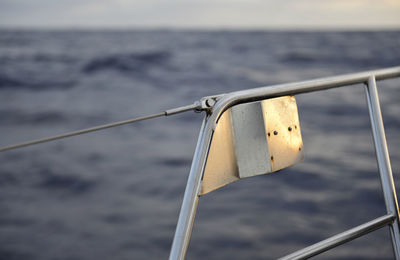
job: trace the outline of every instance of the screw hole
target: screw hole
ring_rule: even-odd
[[[271,161],[275,160],[274,159],[273,155],[272,157],[271,155]]]
[[[268,131],[268,136],[270,136],[270,133]]]
[[[299,147],[299,151],[303,150],[301,149],[303,148]]]
[[[288,129],[288,131],[292,131],[292,127],[289,126]]]
[[[274,131],[274,135],[278,135],[278,132],[276,131]]]

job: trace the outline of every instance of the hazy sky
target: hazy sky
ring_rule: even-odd
[[[300,29],[315,28],[357,28],[400,28],[400,0],[168,0],[39,0],[0,0],[0,26],[45,27],[121,27],[125,28],[136,27],[177,27],[191,28],[195,27],[210,28],[278,28]]]

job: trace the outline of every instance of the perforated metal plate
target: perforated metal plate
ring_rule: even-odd
[[[249,177],[274,172],[292,165],[304,159],[303,147],[296,101],[293,96],[286,96],[252,103],[237,105],[226,111],[221,117],[216,128],[213,136],[202,182],[202,188],[199,195],[205,194],[225,185],[241,178]]]

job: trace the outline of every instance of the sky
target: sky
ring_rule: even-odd
[[[130,28],[134,27],[157,28],[202,28],[219,29],[223,28],[256,29],[383,29],[400,29],[400,0],[39,0],[0,0],[0,27],[51,28]]]

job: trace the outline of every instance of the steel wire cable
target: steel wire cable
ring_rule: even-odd
[[[163,112],[136,118],[125,120],[107,124],[97,126],[80,130],[70,132],[62,134],[30,141],[12,145],[0,147],[0,152],[2,152],[25,147],[38,144],[70,137],[84,134],[101,130],[105,129],[119,126],[133,123],[163,116],[167,116],[192,110],[199,109],[199,103],[195,103],[190,105],[167,110]]]

